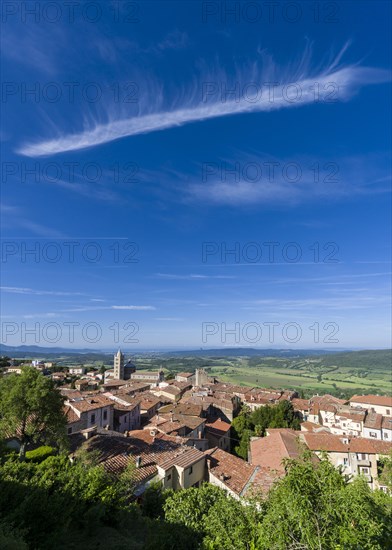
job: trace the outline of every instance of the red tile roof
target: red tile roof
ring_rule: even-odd
[[[382,419],[382,427],[383,429],[387,429],[392,430],[392,417],[390,417],[384,416]]]
[[[212,435],[216,436],[217,437],[223,437],[230,430],[231,426],[230,424],[220,419],[216,419],[218,420],[208,422],[207,421],[205,425],[206,431],[207,431]]]
[[[267,429],[268,434],[266,437],[254,438],[250,441],[251,459],[252,464],[256,464],[280,472],[284,473],[284,468],[282,464],[283,459],[288,458],[297,458],[301,453],[301,445],[299,439],[300,432],[289,429]]]
[[[137,456],[141,458],[140,467],[136,468],[135,473],[135,480],[140,483],[145,481],[153,477],[157,474],[157,464],[163,463],[169,459],[182,448],[181,439],[177,443],[177,439],[169,436],[152,436],[148,430],[135,430],[128,433],[130,437],[107,435],[101,434],[93,437],[85,443],[89,451],[97,450],[99,454],[99,462],[103,464],[104,468],[108,471],[114,474],[119,474],[126,468],[129,463],[135,463]],[[190,447],[186,449],[196,450]]]
[[[295,411],[306,411],[310,409],[310,401],[306,399],[296,398],[292,398],[291,402]]]
[[[207,458],[207,466],[210,473],[240,497],[250,488],[249,484],[254,480],[254,477],[258,470],[257,466],[252,465],[245,461],[221,449],[215,448],[204,452]]]
[[[93,410],[108,406],[113,407],[113,401],[104,396],[99,394],[87,395],[82,394],[82,398],[71,396],[67,396],[68,401],[66,404],[79,411],[84,412]]]
[[[364,438],[355,437],[350,439],[346,437],[332,434],[310,433],[302,432],[301,437],[310,450],[317,451],[337,452],[346,453],[351,452],[356,453],[379,454],[387,454],[392,448],[392,443],[384,441]],[[344,439],[349,443],[343,443]]]
[[[368,405],[375,405],[388,407],[392,407],[392,396],[366,395],[355,395],[350,399],[350,403],[358,403]]]
[[[372,411],[369,411],[367,415],[364,423],[364,427],[369,428],[381,430],[383,418],[384,417],[380,414],[376,413]]]
[[[179,450],[173,453],[169,457],[164,460],[159,462],[158,465],[165,470],[167,470],[174,466],[177,466],[182,468],[186,468],[200,461],[201,460],[205,460],[205,454],[194,447],[186,446],[179,449]]]

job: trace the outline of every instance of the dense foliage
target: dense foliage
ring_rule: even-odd
[[[52,380],[42,375],[37,369],[30,367],[23,367],[21,375],[11,374],[0,379],[0,437],[10,438],[16,435],[21,443],[20,452],[20,459],[25,460],[26,447],[29,443],[44,442],[61,446],[67,443],[65,432],[66,420],[63,413],[63,399],[60,393],[56,391]]]
[[[299,431],[301,419],[299,415],[295,412],[291,403],[285,400],[276,405],[267,405],[259,408],[252,412],[245,405],[242,409],[240,414],[232,421],[232,429],[234,445],[234,452],[243,459],[247,459],[250,438],[253,436],[264,436],[267,428],[291,428]]]
[[[210,484],[177,492],[161,490],[157,484],[148,489],[140,506],[132,502],[133,474],[131,469],[115,479],[95,464],[95,456],[82,452],[72,464],[66,456],[50,456],[40,463],[19,462],[16,456],[3,458],[0,469],[0,547],[11,550],[35,550],[79,548],[87,549],[194,550],[379,550],[391,548],[392,532],[392,497],[380,491],[372,491],[361,477],[350,483],[324,458],[317,463],[308,451],[300,459],[286,461],[287,476],[275,484],[268,496],[252,495],[246,504],[228,496],[224,491]]]

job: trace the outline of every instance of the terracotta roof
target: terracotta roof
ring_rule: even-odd
[[[160,408],[159,412],[164,414],[167,413],[174,413],[192,416],[197,416],[199,417],[202,413],[203,409],[201,405],[192,403],[186,402],[185,403],[180,401],[180,402],[173,404],[166,405]]]
[[[293,398],[291,402],[293,406],[294,410],[299,411],[305,411],[310,409],[310,401],[306,399],[297,398]]]
[[[140,398],[140,404],[141,410],[148,410],[154,407],[160,403],[161,402],[160,398],[156,396],[149,392],[147,393],[140,393],[137,398]]]
[[[259,466],[259,469],[255,476],[254,481],[253,487],[250,491],[262,492],[265,496],[269,492],[276,480],[277,480],[283,476],[275,470],[271,470],[270,468]]]
[[[382,417],[382,428],[384,429],[388,429],[392,430],[392,417],[387,416],[383,416],[385,417]]]
[[[159,372],[161,371],[150,371],[136,370],[136,372],[131,375],[131,378],[134,378],[136,381],[138,378],[138,376],[143,375],[141,376],[157,379],[159,378]]]
[[[179,372],[181,373],[177,373],[176,376],[180,377],[184,377],[189,378],[195,375],[193,374],[195,373],[187,372]]]
[[[186,468],[200,461],[205,459],[204,453],[193,447],[184,446],[177,451],[171,454],[171,456],[162,461],[159,462],[158,465],[165,470],[167,470],[174,466],[177,466],[182,468]]]
[[[181,393],[181,389],[176,386],[172,385],[170,385],[165,387],[154,390],[158,392],[168,393],[175,396],[179,395]]]
[[[376,405],[388,407],[392,407],[392,396],[366,395],[355,395],[350,399],[350,403],[360,403],[368,405]]]
[[[310,450],[317,451],[339,452],[346,453],[350,452],[355,453],[380,454],[387,454],[392,448],[392,443],[378,440],[355,437],[350,439],[345,437],[331,434],[311,433],[305,433],[307,432],[301,434],[301,438],[303,439]],[[342,441],[347,439],[348,443]]]
[[[71,423],[79,421],[80,419],[74,411],[70,406],[65,405],[63,408],[64,413],[65,417],[66,415],[67,423]]]
[[[254,481],[254,477],[259,468],[250,464],[242,459],[218,448],[216,448],[204,452],[207,458],[207,464],[209,472],[231,490],[239,496],[243,496],[246,491],[250,489],[249,484]]]
[[[279,472],[284,472],[284,468],[282,464],[283,459],[288,458],[297,458],[301,453],[301,446],[299,440],[300,433],[290,429],[267,429],[268,435],[264,437],[251,439],[250,445],[251,453],[251,463],[270,468]]]
[[[365,422],[364,423],[364,427],[369,428],[371,428],[381,430],[383,418],[384,417],[380,414],[376,413],[372,411],[369,411],[366,416]]]
[[[89,451],[97,450],[99,454],[99,462],[102,463],[106,470],[112,473],[117,474],[121,473],[127,466],[131,462],[135,462],[137,457],[141,457],[141,464],[135,471],[135,481],[142,482],[154,477],[157,473],[157,465],[167,460],[181,448],[181,443],[177,443],[176,438],[172,438],[168,436],[155,437],[145,430],[135,430],[128,433],[131,437],[106,435],[101,434],[93,437],[85,443]]]
[[[76,398],[69,396],[67,398],[68,400],[66,404],[77,410],[81,412],[85,412],[109,406],[113,407],[113,402],[107,398],[102,395],[94,394],[95,395],[84,396],[81,398]]]
[[[230,424],[220,419],[216,419],[218,420],[208,422],[207,421],[205,425],[206,431],[207,431],[212,435],[216,436],[217,437],[223,437],[230,430],[231,426]]]
[[[177,431],[182,428],[186,428],[189,432],[194,430],[205,423],[205,419],[199,417],[195,417],[186,415],[174,414],[161,414],[161,410],[155,417],[151,419],[147,427],[156,426],[160,430],[166,433],[172,433],[173,431]]]
[[[328,405],[343,405],[347,402],[346,401],[335,397],[329,394],[324,394],[326,395],[318,396],[313,396],[310,400],[311,404],[316,404],[320,406],[320,408],[321,408]]]
[[[366,410],[356,410],[348,406],[343,406],[337,407],[336,412],[335,414],[342,419],[349,419],[358,422],[362,422],[365,418],[366,414]]]

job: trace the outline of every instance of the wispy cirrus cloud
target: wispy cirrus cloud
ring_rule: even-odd
[[[244,70],[237,70],[235,76],[229,76],[223,71],[219,69],[212,74],[206,71],[197,78],[193,84],[165,93],[162,86],[150,81],[136,110],[132,113],[117,113],[109,112],[99,118],[91,113],[80,113],[85,126],[81,129],[66,133],[60,127],[56,137],[23,144],[17,149],[17,153],[31,157],[47,156],[69,151],[77,151],[127,137],[159,131],[195,122],[238,114],[264,112],[303,106],[313,103],[327,103],[333,93],[338,101],[347,101],[364,86],[390,81],[391,76],[389,71],[352,64],[345,66],[339,64],[347,44],[333,61],[323,67],[315,68],[311,66],[311,47],[306,48],[296,67],[280,68],[263,51],[263,59],[261,63],[254,63]],[[222,84],[227,90],[237,86],[240,91],[238,97],[222,97],[221,90]],[[266,93],[266,84],[270,85]],[[262,92],[255,95],[255,90]]]
[[[67,235],[59,231],[29,219],[29,214],[26,214],[24,210],[18,207],[4,204],[0,205],[1,219],[1,223],[2,229],[21,229],[29,231],[29,232],[42,237],[59,239],[63,238],[67,238]]]
[[[176,274],[162,273],[158,273],[157,276],[162,279],[173,280],[191,280],[191,281],[215,279],[235,279],[235,276],[223,275],[215,275],[193,274],[189,274],[184,275]]]
[[[44,296],[42,295],[55,296],[83,296],[83,293],[77,292],[70,292],[46,290],[39,290],[28,288],[21,287],[17,287],[1,286],[0,289],[2,292],[18,294],[31,295]]]
[[[118,310],[125,310],[144,311],[154,310],[156,309],[154,306],[148,305],[114,305],[109,309]]]

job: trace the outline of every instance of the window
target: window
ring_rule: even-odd
[[[103,420],[107,420],[107,411],[106,409],[103,413]]]
[[[67,432],[68,434],[72,434],[72,427],[68,427]]]
[[[188,471],[188,475],[191,475],[193,472],[193,467],[191,466]]]
[[[386,415],[389,416],[391,415],[391,413],[390,409],[386,409]]]
[[[369,468],[363,467],[364,468],[360,468],[360,472],[361,474],[365,474],[368,475],[369,473]]]
[[[388,434],[386,431],[384,434],[385,439],[388,439]]]
[[[349,461],[348,458],[344,458],[343,460],[343,464],[346,466],[347,466]]]
[[[375,432],[370,432],[369,435],[370,437],[377,438],[377,433]]]
[[[167,479],[169,481],[170,481],[172,476],[170,475],[172,474],[168,474]]]
[[[367,454],[363,453],[357,453],[357,460],[367,460]]]
[[[95,414],[92,414],[91,417],[91,423],[94,423],[95,421]]]

